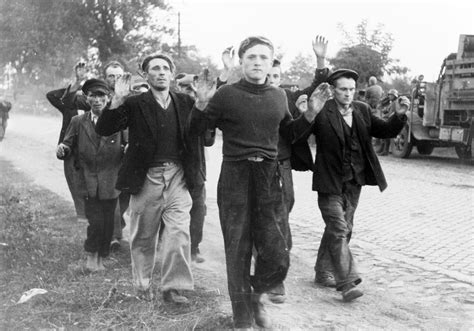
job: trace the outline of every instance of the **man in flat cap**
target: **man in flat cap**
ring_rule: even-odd
[[[56,154],[59,159],[65,159],[73,155],[79,163],[79,175],[78,192],[85,200],[85,215],[88,221],[87,236],[83,247],[87,253],[87,259],[86,268],[92,271],[104,270],[103,259],[108,256],[114,227],[114,213],[119,192],[115,187],[123,153],[123,135],[121,131],[105,137],[100,136],[94,131],[97,120],[110,101],[110,87],[104,80],[92,79],[86,81],[82,87],[87,103],[91,106],[91,111],[73,117],[68,127],[63,141],[58,145]]]
[[[318,192],[318,204],[326,226],[321,241],[315,268],[316,274],[315,281],[326,286],[335,286],[337,290],[342,292],[343,301],[351,301],[363,295],[362,291],[356,287],[361,282],[349,246],[352,233],[354,215],[363,185],[378,185],[382,192],[387,186],[382,170],[371,143],[371,137],[384,138],[395,137],[403,127],[406,121],[406,112],[409,106],[409,101],[406,97],[398,104],[394,115],[387,121],[380,119],[372,114],[370,106],[360,101],[353,101],[359,73],[348,69],[341,69],[333,72],[327,79],[334,98],[325,103],[321,110],[318,109],[319,101],[313,93],[308,103],[308,109],[313,109],[317,114],[311,128],[311,133],[315,135],[317,147],[313,178],[313,190]],[[329,282],[331,277],[335,277],[335,282]]]
[[[182,290],[193,290],[194,283],[191,268],[189,226],[192,201],[188,189],[196,184],[193,170],[189,166],[194,164],[190,151],[193,141],[186,135],[185,128],[194,100],[187,95],[170,91],[170,85],[174,75],[175,66],[171,58],[163,54],[154,54],[145,58],[142,64],[142,69],[150,88],[148,92],[130,96],[129,82],[124,77],[116,82],[110,109],[106,109],[100,117],[96,127],[96,132],[102,135],[108,135],[129,128],[129,145],[116,187],[131,194],[129,207],[130,215],[130,241],[133,282],[139,298],[149,301],[153,300],[152,281],[160,227],[164,225],[161,237],[161,287],[164,301],[181,304],[188,303],[188,299],[183,295]]]

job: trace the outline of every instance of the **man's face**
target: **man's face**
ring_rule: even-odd
[[[333,90],[335,99],[340,105],[347,106],[351,104],[353,100],[355,92],[356,82],[351,78],[341,77],[335,82],[335,86]]]
[[[388,97],[390,101],[394,101],[396,98],[396,96],[392,94],[388,94]]]
[[[259,44],[250,48],[245,52],[240,60],[244,77],[248,82],[255,84],[262,84],[264,83],[269,72],[272,67],[273,52],[268,46]]]
[[[86,96],[87,98],[87,103],[91,106],[91,110],[95,115],[100,116],[102,112],[110,101],[110,96],[100,91],[88,91]]]
[[[163,59],[159,58],[155,58],[150,61],[148,65],[147,71],[145,74],[149,85],[156,90],[161,91],[169,89],[171,81],[173,77],[172,71],[168,62]]]
[[[120,67],[108,67],[105,73],[105,80],[112,89],[116,88],[115,87],[115,84],[118,79],[123,76],[124,72],[124,70]]]
[[[278,87],[281,83],[281,69],[279,66],[275,66],[271,68],[269,73],[268,76],[268,81],[270,85]]]

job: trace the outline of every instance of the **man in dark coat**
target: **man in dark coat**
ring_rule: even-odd
[[[95,132],[94,127],[98,118],[110,100],[110,90],[106,82],[98,79],[90,79],[85,82],[82,89],[87,98],[87,102],[91,105],[91,111],[73,117],[63,140],[57,147],[57,157],[63,159],[74,154],[79,165],[78,176],[78,194],[85,200],[85,212],[89,225],[87,229],[87,238],[84,244],[85,250],[88,254],[86,267],[93,271],[104,270],[103,259],[108,256],[114,225],[114,213],[119,192],[115,187],[124,149],[122,132],[114,133],[106,137],[101,137]]]
[[[65,88],[54,90],[47,93],[46,97],[51,104],[62,113],[62,124],[58,140],[58,144],[64,140],[64,136],[72,118],[82,112],[90,110],[89,104],[87,104],[85,96],[82,93],[81,88],[86,78],[87,73],[86,62],[80,61],[74,66],[75,74],[75,82],[69,85]],[[79,165],[73,154],[64,160],[64,172],[67,184],[72,196],[76,211],[77,217],[81,219],[85,219],[84,204],[84,200],[78,193],[78,177]]]
[[[152,281],[156,250],[161,224],[165,224],[161,239],[161,284],[165,302],[185,303],[189,301],[179,290],[193,290],[193,279],[191,268],[189,224],[192,201],[188,189],[200,184],[195,182],[196,177],[191,151],[195,140],[186,135],[185,127],[194,102],[188,95],[170,92],[170,83],[173,77],[175,67],[171,59],[162,53],[146,57],[142,64],[142,68],[150,88],[148,92],[129,97],[130,86],[128,81],[122,79],[115,83],[115,91],[110,108],[102,113],[96,127],[97,134],[106,135],[129,128],[129,145],[118,179],[117,188],[131,194],[129,207],[130,213],[130,240],[133,282],[139,297],[148,300],[153,300]]]
[[[361,296],[362,292],[355,286],[361,282],[349,246],[353,225],[353,218],[363,185],[378,185],[382,192],[387,186],[384,175],[371,143],[371,137],[388,138],[396,136],[406,122],[406,112],[409,105],[408,99],[404,98],[398,106],[395,114],[387,122],[373,115],[369,106],[363,102],[353,101],[358,75],[354,70],[340,69],[331,74],[328,78],[334,98],[326,102],[314,120],[311,131],[316,137],[317,151],[313,177],[313,190],[318,191],[318,204],[324,221],[326,225],[319,249],[315,268],[316,274],[316,283],[321,277],[320,273],[335,275],[336,289],[342,292],[343,301],[351,301]],[[315,97],[309,99],[308,109],[315,107]]]

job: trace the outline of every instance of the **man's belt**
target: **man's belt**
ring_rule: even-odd
[[[254,156],[250,157],[246,160],[253,162],[261,162],[265,159],[262,157],[257,156]]]

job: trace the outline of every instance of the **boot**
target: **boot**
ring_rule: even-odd
[[[256,324],[260,327],[265,328],[271,328],[272,324],[272,322],[268,314],[265,309],[265,307],[262,300],[264,295],[265,294],[254,293],[252,296],[252,307]]]

